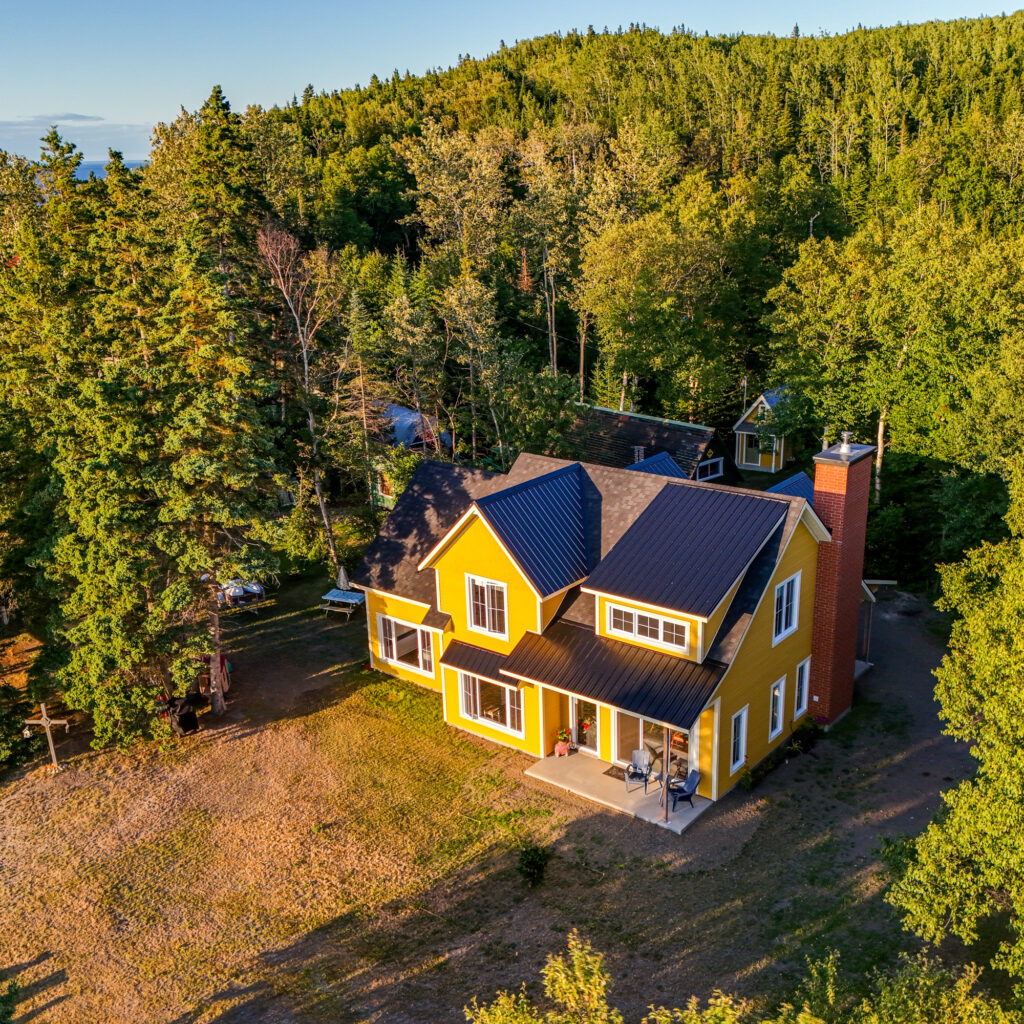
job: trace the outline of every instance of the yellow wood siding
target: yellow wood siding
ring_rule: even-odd
[[[540,626],[542,631],[546,628],[557,611],[565,597],[565,592],[563,591],[540,602],[540,607],[541,621]]]
[[[438,605],[442,611],[452,616],[452,638],[502,654],[508,654],[526,631],[536,632],[538,627],[538,598],[486,525],[475,517],[464,526],[458,537],[434,560],[437,577]],[[506,612],[508,640],[469,627],[467,595],[467,575],[479,576],[506,585]]]
[[[703,648],[705,656],[714,643],[717,633],[738,589],[740,582],[739,578],[730,589],[718,608],[703,626]]]
[[[681,613],[661,611],[649,606],[625,600],[598,595],[597,624],[597,634],[623,642],[683,658],[687,660],[696,661],[698,656],[699,631],[701,624],[700,620]],[[688,637],[689,647],[687,652],[647,641],[641,638],[631,638],[612,633],[608,629],[608,604],[627,608],[638,612],[682,621],[688,625],[689,633]]]
[[[605,761],[613,761],[613,711],[608,707],[601,705],[598,710],[599,714],[599,757]]]
[[[711,707],[702,712],[698,725],[699,747],[697,762],[701,775],[701,779],[698,789],[698,794],[712,799],[713,785],[714,753],[715,721],[715,708]]]
[[[722,796],[737,783],[744,770],[754,766],[790,735],[793,725],[795,674],[797,665],[810,655],[817,556],[817,542],[802,521],[797,526],[750,623],[738,651],[715,696],[720,701],[718,765],[718,797]],[[799,592],[797,629],[773,647],[774,587],[799,571],[801,575]],[[735,773],[731,772],[732,716],[748,705],[746,756],[745,763]],[[773,741],[769,739],[770,694],[772,684],[785,675],[786,679],[782,731]],[[813,715],[813,705],[807,710]]]
[[[524,735],[520,737],[500,728],[492,727],[477,719],[464,718],[461,714],[459,671],[446,667],[442,667],[443,676],[445,711],[445,720],[450,724],[490,740],[539,757],[547,753],[543,746],[541,734],[541,711],[540,688],[534,685],[525,683],[521,684]]]
[[[423,606],[392,595],[386,595],[375,592],[367,592],[366,601],[371,666],[379,670],[438,691],[441,687],[439,665],[444,641],[440,631],[432,630],[434,672],[432,677],[403,665],[384,661],[381,657],[377,615],[385,615],[413,625],[421,624],[428,610]]]

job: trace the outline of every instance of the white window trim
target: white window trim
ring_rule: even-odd
[[[772,683],[769,692],[769,741],[776,739],[783,731],[785,723],[785,699],[786,681],[787,677],[785,675]],[[777,727],[773,728],[771,709],[772,697],[777,686],[779,689],[779,715]]]
[[[799,627],[799,608],[802,570],[796,573],[782,581],[774,588],[771,609],[772,618],[773,636],[772,646],[775,646],[797,631]],[[792,580],[794,582],[793,595],[793,617],[792,626],[775,635],[775,620],[779,594]]]
[[[732,752],[737,726],[738,719],[741,727],[740,756],[738,760],[731,762],[730,773],[734,774],[743,767],[746,762],[747,752],[747,723],[749,704],[745,706],[733,715],[731,721],[730,746],[730,757]]]
[[[578,716],[578,701],[587,699],[573,696],[570,700],[570,724],[574,737],[574,741],[579,751],[600,758],[600,705],[595,701],[586,701],[595,705],[595,716],[593,725],[594,739],[594,744],[590,746],[584,745],[579,745],[578,740],[579,727]]]
[[[507,584],[503,582],[473,574],[466,573],[466,594],[467,626],[469,630],[487,636],[505,640],[509,640],[509,613],[508,590]],[[478,584],[495,586],[501,588],[504,601],[504,618],[505,628],[503,632],[494,631],[475,625],[473,621],[472,594],[472,586],[474,582]]]
[[[810,656],[798,664],[796,669],[794,689],[794,721],[807,712],[809,700]],[[804,669],[804,688],[803,693],[804,701],[802,706],[797,705],[796,701],[799,695],[799,684],[801,669]]]
[[[720,478],[724,473],[724,458],[718,457],[698,464],[696,472],[696,477],[698,481],[705,481]],[[711,467],[715,467],[715,472],[702,474],[702,471]]]
[[[689,655],[691,650],[691,626],[688,622],[651,612],[609,602],[606,606],[606,628],[609,635],[638,643],[655,647],[672,653]],[[629,632],[615,628],[612,624],[613,609],[634,615],[634,624],[638,615],[644,615],[659,621],[659,639],[655,640],[635,632]],[[667,643],[662,640],[665,622],[684,627],[686,641],[684,646]]]
[[[433,631],[418,624],[399,619],[394,616],[377,613],[378,658],[382,663],[399,667],[431,679],[436,679],[437,656],[435,648]],[[432,670],[427,671],[418,665],[414,666],[397,658],[392,659],[385,656],[385,645],[382,622],[385,618],[396,624],[408,627],[427,635],[430,643]],[[417,636],[417,646],[418,662],[422,657],[422,649]]]
[[[522,699],[522,690],[516,686],[502,683],[485,677],[475,676],[471,673],[459,671],[458,676],[459,710],[460,716],[465,720],[478,723],[486,727],[521,739],[525,738],[526,714]],[[518,731],[486,717],[478,717],[469,713],[464,706],[464,681],[468,678],[475,679],[478,685],[481,680],[488,683],[502,687],[506,692],[506,716],[508,712],[509,692],[518,692],[520,697],[520,719],[522,723],[522,729]]]

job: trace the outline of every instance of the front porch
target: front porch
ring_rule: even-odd
[[[681,800],[673,814],[670,799],[667,820],[663,801],[664,790],[653,777],[645,796],[642,784],[632,786],[627,794],[623,779],[604,774],[613,766],[608,762],[575,750],[566,757],[547,756],[524,771],[526,775],[588,799],[609,808],[666,828],[678,834],[688,827],[712,804],[711,800],[698,796],[693,797],[693,807]]]

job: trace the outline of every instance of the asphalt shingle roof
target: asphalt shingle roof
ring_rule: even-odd
[[[644,447],[646,456],[666,452],[688,478],[692,478],[709,445],[714,438],[714,430],[709,427],[597,407],[589,407],[583,410],[569,437],[580,450],[584,461],[610,467],[627,468],[635,463],[634,448]]]
[[[666,484],[586,580],[585,587],[631,600],[705,617],[710,615],[766,540],[789,513],[789,502],[783,497],[770,497],[731,489],[684,482]]]
[[[592,628],[569,622],[557,622],[541,634],[527,633],[504,662],[503,675],[550,684],[569,692],[684,729],[690,729],[726,671],[726,666],[705,660],[702,664],[595,635]]]
[[[584,522],[583,491],[584,470],[580,464],[574,463],[480,498],[476,503],[481,515],[486,519],[541,595],[548,596],[586,578],[589,570]]]
[[[419,466],[351,578],[353,582],[362,586],[408,598],[436,608],[435,575],[432,571],[417,572],[418,563],[442,538],[472,503],[505,483],[504,476],[448,463],[427,460]]]

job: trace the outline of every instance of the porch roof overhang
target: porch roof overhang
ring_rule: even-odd
[[[506,656],[457,640],[449,643],[441,657],[441,664],[469,674],[512,685],[518,684],[518,680],[510,679],[500,673],[507,660]]]
[[[678,729],[691,729],[726,671],[726,666],[718,663],[698,663],[596,635],[591,628],[563,621],[550,626],[543,635],[527,633],[507,658],[501,670],[503,676],[553,687],[640,716],[671,724]]]

